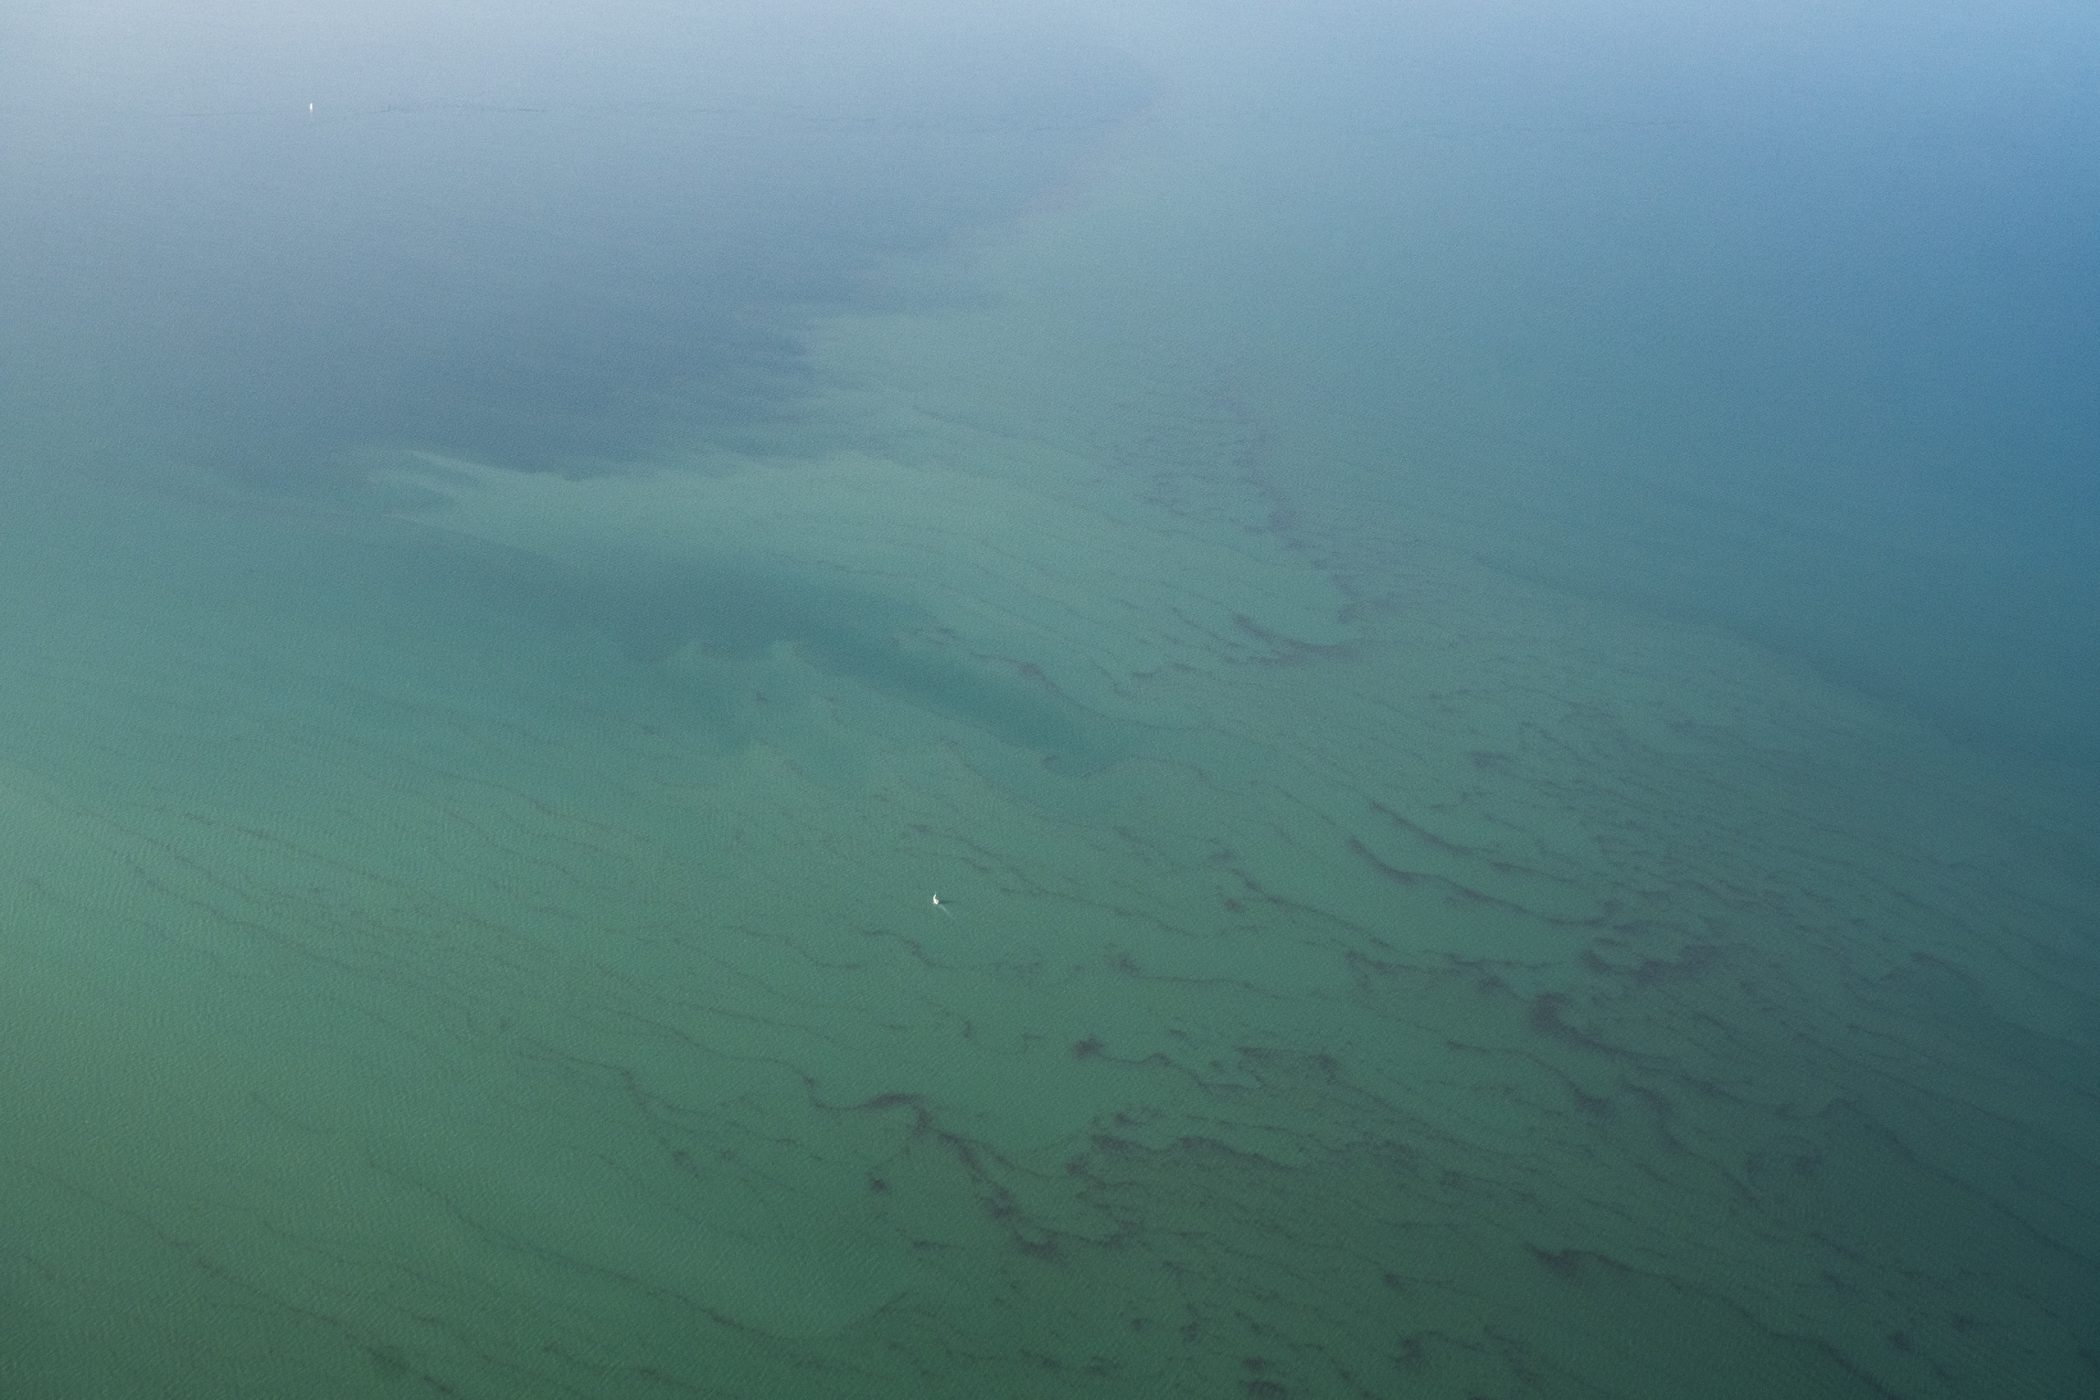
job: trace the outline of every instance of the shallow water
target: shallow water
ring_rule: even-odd
[[[0,238],[0,851],[0,1386],[9,1396],[2069,1395],[2100,1386],[2100,1037],[2093,739],[2095,350],[2096,22],[2071,6],[1921,27],[1876,4],[1839,15],[1296,16],[1154,7],[994,21],[928,8],[853,22],[813,5],[662,27],[572,14],[500,30],[468,7],[369,25],[246,16],[91,33],[59,12],[13,21],[0,154],[12,204]]]

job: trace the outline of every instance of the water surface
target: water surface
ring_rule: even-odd
[[[359,18],[30,8],[0,28],[0,905],[0,1383],[22,1396],[2070,1395],[2099,1384],[2100,1156],[2094,613],[2100,26],[2081,8],[1671,12],[1635,5],[1523,16],[1427,6],[1400,18],[1155,4],[989,17],[958,8],[717,7],[704,18],[443,9]]]

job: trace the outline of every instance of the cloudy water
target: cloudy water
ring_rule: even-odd
[[[2090,698],[2100,680],[2100,19],[2082,5],[1572,8],[954,4],[504,8],[461,3],[334,15],[269,7],[15,6],[0,23],[0,1283],[0,1390],[9,1396],[2059,1396],[2100,1388],[2100,803]]]

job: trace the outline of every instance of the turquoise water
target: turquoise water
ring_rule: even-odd
[[[2100,22],[2075,5],[1930,13],[1866,2],[1827,13],[1327,8],[711,9],[704,19],[443,10],[335,18],[28,9],[0,30],[0,1187],[0,1392],[38,1396],[2065,1396],[2100,1388],[2100,846],[2095,842],[2100,299]]]

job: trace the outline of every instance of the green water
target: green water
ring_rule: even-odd
[[[547,196],[573,255],[477,261],[459,210],[523,208],[553,152],[701,148],[693,113],[394,111],[331,126],[235,114],[93,147],[194,160],[227,129],[288,189],[296,157],[334,200],[407,151],[441,150],[307,271],[226,272],[283,232],[274,215],[204,220],[200,257],[266,309],[264,335],[211,277],[155,298],[90,276],[133,320],[11,264],[18,305],[0,521],[0,1385],[6,1397],[2074,1396],[2100,1387],[2100,868],[2081,692],[2091,599],[2035,582],[2079,567],[2087,521],[2029,453],[2046,529],[1950,468],[1889,486],[1866,408],[1824,460],[1788,455],[1843,395],[1782,353],[1751,388],[1684,360],[1707,341],[1612,251],[1619,198],[1731,127],[1643,101],[1550,92],[1519,122],[1479,115],[1446,76],[1307,31],[1180,30],[1113,16],[1070,65],[1111,69],[1053,122],[792,113],[788,145],[827,153],[807,185],[691,252],[622,260],[711,202],[598,173]],[[873,150],[955,180],[932,214],[902,194],[821,257],[803,248]],[[83,118],[41,110],[13,120],[12,168],[54,202],[71,176],[39,152]],[[2011,399],[1924,399],[1887,448],[1913,460]],[[500,147],[499,172],[402,236],[403,211]],[[385,308],[355,294],[375,247],[430,260],[390,274]],[[648,300],[689,256],[700,312]],[[1358,105],[1398,71],[1430,95]],[[750,131],[705,159],[759,170]],[[2029,441],[2082,433],[2074,402]],[[739,131],[785,120],[745,94]]]

